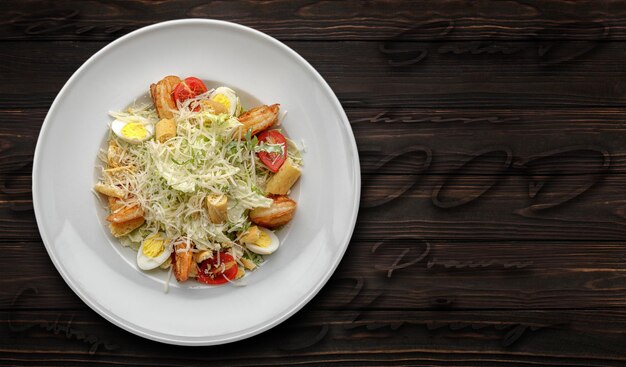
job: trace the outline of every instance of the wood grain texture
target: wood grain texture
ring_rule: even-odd
[[[0,365],[177,365],[247,366],[314,365],[361,366],[626,366],[626,129],[625,78],[626,4],[622,1],[469,1],[453,0],[409,2],[401,1],[186,1],[8,0],[0,3],[0,265]],[[357,141],[362,174],[361,206],[355,232],[345,257],[323,290],[300,312],[274,329],[251,339],[219,347],[187,348],[159,344],[127,333],[92,312],[65,284],[45,251],[34,220],[31,186],[32,159],[41,124],[56,94],[79,65],[110,41],[136,29],[160,21],[189,17],[224,19],[253,27],[276,37],[307,59],[331,85],[347,112]],[[86,123],[95,125],[108,121],[105,110]]]
[[[437,175],[456,174],[459,168],[471,161],[463,170],[474,175],[580,175],[593,176],[603,168],[603,150],[610,156],[609,174],[626,174],[626,127],[625,108],[587,108],[565,109],[561,108],[511,109],[440,109],[346,108],[357,143],[362,172],[367,175],[415,175],[422,174]],[[47,110],[42,108],[20,109],[0,110],[0,171],[5,177],[29,174],[37,137]],[[486,150],[509,149],[512,155],[511,168],[498,172],[503,153],[479,155]],[[84,122],[96,126],[105,126],[109,118],[104,111],[98,120]],[[431,162],[425,167],[427,152],[431,154]],[[298,123],[286,121],[287,130],[290,123]]]
[[[456,109],[452,110],[416,109],[393,110],[350,108],[348,112],[357,139],[362,167],[362,203],[355,239],[377,241],[399,233],[430,239],[513,240],[621,240],[626,233],[624,188],[626,184],[626,147],[621,108],[600,109],[492,110]],[[0,223],[5,241],[38,241],[30,193],[30,169],[38,130],[45,113],[44,109],[0,111],[0,173]],[[511,156],[507,165],[507,150]],[[103,113],[103,122],[109,118]]]
[[[0,358],[7,356],[6,362],[22,365],[45,365],[71,366],[88,364],[92,366],[125,364],[182,366],[195,365],[242,366],[323,365],[342,366],[517,366],[530,365],[553,366],[624,366],[624,358],[626,315],[623,311],[609,310],[581,311],[577,310],[549,311],[483,311],[479,312],[419,311],[314,311],[306,308],[284,323],[260,336],[224,346],[189,348],[159,344],[121,331],[90,311],[0,312]]]
[[[521,240],[555,240],[620,241],[626,235],[625,200],[621,189],[626,183],[624,176],[607,176],[583,193],[569,200],[578,189],[587,187],[590,180],[585,176],[563,176],[533,181],[525,177],[513,176],[459,176],[451,179],[445,176],[379,176],[374,179],[364,176],[363,205],[360,209],[354,239],[358,240],[377,241],[401,234],[431,240],[435,239],[498,240],[508,241]],[[38,241],[39,237],[30,199],[0,201],[0,224],[4,241]],[[529,184],[546,185],[532,198],[533,190],[529,191]],[[20,190],[13,187],[19,197],[25,197],[27,188]],[[494,185],[485,193],[480,195],[488,185]],[[15,181],[8,180],[10,185],[15,185]],[[441,206],[448,204],[455,205],[451,207]],[[456,203],[471,200],[465,204]]]
[[[311,304],[312,308],[348,310],[353,309],[401,310],[452,309],[582,309],[593,307],[623,309],[626,304],[626,249],[620,242],[516,242],[424,241],[416,237],[395,236],[376,242],[352,241],[344,259],[333,277]],[[23,309],[39,309],[47,307],[57,309],[86,309],[85,305],[74,295],[70,293],[51,263],[42,244],[38,242],[2,243],[0,249],[4,255],[0,260],[0,268],[5,269],[0,289],[0,310]],[[15,296],[28,287],[37,287],[38,295],[21,297],[16,303]],[[30,269],[30,274],[23,275],[23,268]],[[22,264],[17,267],[10,264]]]
[[[2,3],[0,14],[2,40],[111,40],[140,27],[166,20],[185,18],[209,18],[232,21],[258,29],[280,39],[384,40],[399,35],[407,39],[419,40],[536,39],[559,39],[590,40],[603,39],[618,40],[626,38],[626,6],[620,1],[576,1],[556,0],[533,2],[510,0],[493,3],[488,1],[469,2],[456,0],[408,2],[399,0],[358,2],[308,1],[205,1],[201,0],[171,1],[94,1],[64,0],[50,1],[42,7],[42,1],[31,0],[27,1],[11,0]]]
[[[621,81],[626,74],[626,65],[611,61],[624,58],[624,48],[622,42],[596,42],[589,45],[568,45],[557,42],[548,52],[543,49],[549,47],[535,42],[499,42],[500,51],[489,51],[489,46],[469,42],[453,43],[429,42],[336,42],[326,41],[312,42],[290,41],[285,43],[307,59],[329,83],[345,107],[396,109],[411,107],[428,108],[490,108],[554,107],[625,106],[626,89]],[[0,108],[9,109],[38,107],[47,108],[64,83],[81,64],[107,43],[101,42],[28,42],[0,42],[0,54],[3,59],[0,78],[13,87],[0,90]],[[421,59],[415,60],[423,52],[428,53]],[[240,89],[246,86],[233,86]]]

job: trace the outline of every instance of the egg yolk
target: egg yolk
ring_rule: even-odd
[[[268,247],[271,243],[271,239],[269,235],[263,231],[262,232],[261,230],[259,239],[254,244],[260,247]]]
[[[121,133],[126,137],[132,139],[142,139],[146,137],[148,133],[146,129],[142,124],[138,123],[128,123],[121,129]]]
[[[142,251],[145,256],[150,258],[154,258],[162,254],[164,250],[164,240],[153,236],[145,239],[143,243]]]
[[[225,106],[227,110],[230,110],[230,104],[231,106],[230,100],[228,97],[223,94],[217,94],[211,98],[212,100]]]

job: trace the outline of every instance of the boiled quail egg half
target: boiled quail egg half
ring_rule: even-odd
[[[217,88],[209,95],[209,99],[216,102],[221,104],[226,107],[228,115],[235,116],[239,114],[240,110],[240,105],[239,98],[233,90],[227,87],[222,86]]]
[[[251,251],[257,254],[263,255],[267,255],[271,254],[277,250],[279,246],[279,241],[278,237],[274,233],[274,232],[266,228],[258,227],[259,231],[259,237],[252,242],[245,243],[246,247]]]
[[[137,264],[140,269],[145,270],[151,270],[163,264],[170,256],[172,252],[172,248],[163,233],[156,233],[146,237],[139,248],[137,255]]]
[[[112,132],[126,142],[134,144],[139,143],[145,141],[153,136],[154,132],[154,124],[146,124],[139,122],[125,122],[117,119],[112,122],[111,127]]]

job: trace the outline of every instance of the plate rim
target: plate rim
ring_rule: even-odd
[[[188,18],[161,22],[142,27],[112,41],[87,59],[71,76],[65,83],[53,101],[42,124],[38,137],[33,158],[32,181],[32,191],[34,211],[39,233],[45,248],[56,269],[73,292],[86,304],[93,310],[108,321],[122,329],[144,338],[163,343],[176,345],[197,346],[219,345],[246,339],[273,328],[289,318],[304,307],[311,299],[315,297],[328,281],[338,266],[345,254],[355,228],[360,203],[361,181],[360,162],[354,134],[346,114],[338,98],[325,80],[309,62],[288,46],[271,36],[256,29],[232,22],[214,19]],[[165,336],[154,335],[140,328],[135,328],[132,322],[115,314],[92,300],[82,292],[75,282],[64,270],[59,259],[55,255],[48,244],[49,240],[41,225],[44,221],[41,205],[38,199],[39,163],[42,153],[42,141],[50,125],[51,114],[63,98],[74,81],[85,69],[102,55],[119,44],[140,35],[161,28],[174,27],[181,25],[215,25],[228,27],[263,38],[289,54],[302,64],[316,79],[324,90],[332,96],[332,102],[339,113],[341,121],[349,139],[350,149],[354,156],[352,160],[354,179],[352,205],[352,216],[349,222],[350,226],[344,237],[338,242],[342,245],[339,254],[318,283],[298,302],[293,304],[282,313],[267,322],[262,322],[259,327],[225,338],[207,336],[190,338],[182,335],[170,335]]]

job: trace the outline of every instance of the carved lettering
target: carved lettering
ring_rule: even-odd
[[[403,184],[398,187],[395,191],[389,193],[383,197],[378,199],[372,199],[377,196],[371,194],[373,193],[379,185],[380,182],[386,182],[386,180],[381,180],[381,174],[393,170],[393,166],[400,165],[405,162],[412,162],[415,156],[423,156],[423,161],[419,167],[412,172],[416,175],[426,171],[430,166],[432,159],[432,152],[428,147],[416,145],[402,150],[396,153],[391,155],[382,162],[378,167],[376,175],[366,176],[365,174],[362,180],[362,195],[361,208],[371,208],[380,206],[389,202],[403,195],[413,187],[417,182],[417,177],[405,176]]]
[[[494,177],[492,181],[484,185],[478,190],[470,195],[454,200],[444,201],[439,198],[440,192],[446,187],[447,181],[445,181],[434,188],[432,192],[431,199],[432,203],[437,207],[446,209],[460,206],[472,202],[483,195],[499,182],[499,177]],[[462,171],[464,167],[484,156],[494,153],[504,153],[505,155],[501,163],[492,173],[495,175],[504,172],[511,164],[513,156],[512,151],[506,147],[500,148],[489,148],[477,153],[471,158],[465,162],[453,172],[458,174]]]
[[[602,45],[602,41],[608,37],[610,28],[601,22],[574,22],[545,28],[540,30],[525,43],[518,44],[500,41],[493,41],[451,42],[450,40],[436,49],[436,54],[457,56],[468,55],[514,55],[519,56],[524,55],[536,58],[539,64],[545,66],[550,66],[562,64],[576,60]],[[379,51],[388,58],[388,64],[393,67],[405,67],[421,63],[429,57],[429,48],[433,43],[425,43],[409,42],[412,35],[423,33],[430,35],[429,40],[441,42],[454,30],[454,23],[449,20],[420,24],[401,32],[379,45]],[[575,35],[578,33],[587,39],[581,40],[561,40],[557,43],[551,39],[561,38],[565,35]],[[439,32],[432,33],[433,29]],[[425,33],[427,29],[431,32]]]
[[[529,198],[536,198],[548,182],[555,180],[557,176],[549,175],[533,176],[533,165],[538,164],[549,159],[570,154],[576,152],[590,152],[601,158],[600,164],[596,170],[586,172],[585,174],[589,179],[580,183],[579,186],[562,195],[555,198],[551,201],[532,205],[521,209],[516,210],[516,213],[525,216],[530,215],[534,212],[552,208],[562,205],[581,195],[593,187],[602,177],[608,171],[610,164],[610,153],[605,149],[598,146],[587,146],[581,145],[561,148],[541,153],[524,159],[520,159],[514,163],[514,167],[525,170],[533,178],[529,185]],[[561,173],[567,173],[566,169],[560,169]]]
[[[38,327],[43,330],[50,332],[56,335],[63,335],[68,339],[74,339],[82,341],[90,346],[89,351],[91,355],[95,354],[100,347],[104,347],[107,351],[119,349],[119,346],[107,340],[102,340],[97,336],[93,334],[88,334],[77,328],[72,325],[74,317],[73,315],[66,322],[62,322],[62,315],[58,314],[54,322],[44,321],[37,323],[25,323],[21,325],[15,321],[14,315],[11,312],[8,317],[8,323],[9,329],[13,332],[23,332],[34,327]],[[11,305],[14,310],[20,299],[28,293],[39,294],[37,288],[33,287],[25,287],[16,294]]]

